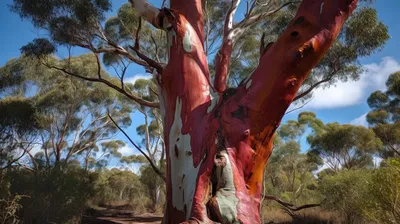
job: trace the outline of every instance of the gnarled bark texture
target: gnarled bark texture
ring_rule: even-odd
[[[217,69],[214,85],[211,84],[207,61],[203,46],[204,38],[203,18],[201,0],[170,0],[170,9],[156,10],[145,1],[131,0],[134,7],[143,11],[139,13],[156,27],[164,29],[168,33],[169,55],[169,62],[160,75],[156,74],[159,85],[161,109],[163,113],[167,159],[167,204],[164,222],[174,224],[183,222],[194,223],[238,223],[253,224],[261,222],[259,212],[264,168],[272,151],[273,136],[283,116],[309,72],[320,60],[336,38],[344,22],[356,6],[358,0],[303,0],[295,17],[281,37],[264,52],[260,59],[260,64],[256,70],[235,89],[226,89],[227,68],[232,47],[232,40],[235,34],[233,24],[226,24],[222,47],[216,58]],[[232,1],[232,6],[227,17],[226,23],[232,23],[233,14],[239,1]]]

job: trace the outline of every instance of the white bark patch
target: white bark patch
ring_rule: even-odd
[[[208,85],[206,84],[202,84],[202,88],[201,89],[204,97],[206,97],[210,95],[210,89]]]
[[[322,2],[320,8],[320,14],[322,14],[324,3],[325,2]]]
[[[218,93],[213,91],[212,89],[210,92],[210,94],[211,102],[209,107],[207,109],[207,113],[210,113],[214,108],[217,104],[219,100],[219,95]]]
[[[226,166],[222,168],[221,167],[217,168],[217,173],[221,173],[220,180],[218,181],[222,181],[226,184],[222,188],[217,191],[216,195],[217,203],[218,201],[219,210],[223,220],[223,223],[228,223],[239,224],[237,216],[237,205],[239,201],[235,194],[236,190],[234,183],[233,171],[232,170],[231,162],[228,155],[225,150],[220,153],[226,158]]]
[[[252,79],[249,79],[251,80],[247,81],[246,85],[246,89],[249,89],[252,83]]]
[[[186,30],[183,40],[183,47],[186,52],[190,53],[192,50],[192,45],[193,31],[191,26],[189,25],[191,24],[186,24]]]
[[[157,16],[159,12],[159,9],[155,7],[146,0],[131,0],[132,3],[134,8],[138,15],[145,18],[148,22],[152,23]]]
[[[169,152],[171,168],[172,196],[172,204],[177,210],[184,211],[186,205],[186,220],[190,218],[191,210],[196,186],[196,182],[201,162],[197,167],[194,167],[193,158],[190,141],[192,137],[188,134],[182,134],[182,121],[181,117],[182,105],[182,100],[177,97],[174,121],[171,127],[169,135]]]
[[[233,40],[234,35],[235,36],[234,32],[231,32],[233,27],[233,22],[235,14],[236,11],[240,3],[240,0],[233,0],[232,3],[232,5],[230,9],[230,14],[226,16],[228,16],[228,20],[225,22],[229,23],[227,25],[227,29],[226,31],[230,33],[227,35],[227,39],[229,40]]]

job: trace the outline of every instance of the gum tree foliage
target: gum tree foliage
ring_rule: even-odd
[[[381,47],[388,38],[387,29],[377,18],[375,10],[369,7],[366,1],[360,1],[358,9],[352,15],[358,0],[318,1],[284,1],[272,0],[226,1],[173,0],[159,9],[144,0],[131,0],[120,8],[114,17],[105,19],[105,13],[111,9],[111,1],[105,0],[14,0],[11,9],[49,35],[48,39],[39,38],[22,48],[24,54],[37,57],[45,67],[65,74],[110,87],[141,106],[160,109],[164,135],[167,169],[167,190],[166,223],[195,222],[205,223],[213,221],[225,223],[260,223],[259,209],[264,168],[272,150],[274,134],[287,108],[293,100],[306,99],[314,88],[332,84],[339,80],[345,81],[357,79],[360,73],[358,58],[369,55]],[[79,47],[87,50],[94,55],[97,68],[90,76],[70,67],[67,59],[54,63],[46,59],[60,47]],[[152,80],[158,89],[146,88],[147,95],[154,91],[155,97],[147,98],[124,83],[127,68],[131,63],[137,63],[154,76]],[[101,73],[103,65],[113,68],[120,82],[112,82]],[[244,15],[238,19],[234,19],[238,7],[243,9]]]
[[[26,94],[22,93],[17,96],[10,95],[1,101],[10,114],[15,114],[25,120],[20,124],[21,128],[15,127],[17,131],[23,127],[29,128],[30,120],[33,115],[37,131],[31,136],[33,145],[38,149],[37,154],[33,154],[26,150],[27,155],[31,158],[31,162],[34,168],[50,167],[61,162],[66,163],[72,160],[76,160],[81,163],[87,168],[107,162],[104,158],[111,156],[122,157],[117,150],[126,144],[120,141],[110,141],[116,132],[116,128],[107,117],[107,110],[118,119],[121,125],[129,125],[131,121],[129,115],[132,110],[132,106],[128,100],[122,96],[101,85],[81,81],[65,75],[61,72],[47,67],[37,63],[37,59],[23,56],[17,59],[13,59],[1,68],[1,76],[5,77],[19,74],[21,78],[20,83],[14,83],[22,88],[29,85]],[[94,55],[82,55],[81,56],[69,58],[68,63],[70,68],[90,77],[97,68]],[[61,64],[66,62],[53,57],[46,58],[46,63]],[[29,101],[29,107],[19,107],[13,104]],[[105,72],[101,71],[102,75],[109,77]],[[6,116],[1,122],[7,122]]]
[[[346,124],[332,123],[323,124],[323,122],[317,118],[315,114],[311,112],[304,112],[299,114],[299,121],[309,126],[312,130],[312,134],[307,137],[307,140],[310,145],[310,151],[308,152],[311,157],[317,156],[324,160],[331,170],[335,172],[339,171],[341,169],[348,169],[373,167],[373,156],[378,154],[381,151],[382,143],[372,130],[362,126],[355,126]]]
[[[318,197],[316,190],[317,180],[312,173],[317,170],[319,165],[323,164],[322,160],[318,157],[313,156],[312,154],[302,153],[300,149],[301,140],[305,133],[306,125],[294,120],[290,120],[281,125],[276,136],[274,150],[269,160],[265,175],[266,193],[277,195],[283,200],[296,204],[302,204],[315,202],[317,201],[311,201]]]
[[[369,97],[367,101],[372,111],[367,114],[367,121],[372,127],[377,136],[381,139],[384,145],[383,157],[394,157],[392,156],[400,157],[400,72],[396,72],[390,75],[386,83],[387,89],[385,92],[381,91],[376,91],[372,93]]]
[[[71,0],[58,2],[47,0],[34,1],[30,0],[15,0],[10,8],[24,18],[31,20],[36,27],[48,31],[50,35],[50,40],[42,39],[37,39],[22,48],[25,52],[36,55],[43,55],[52,53],[56,50],[56,46],[77,46],[91,50],[97,54],[103,53],[103,61],[106,66],[112,66],[119,69],[116,75],[123,79],[125,69],[132,61],[144,65],[143,61],[139,61],[138,57],[131,47],[135,44],[139,18],[129,3],[123,4],[114,16],[105,19],[105,13],[111,10],[111,0]],[[330,86],[338,81],[344,81],[357,80],[362,70],[357,58],[368,56],[381,48],[389,37],[387,27],[378,20],[376,10],[370,6],[371,0],[365,0],[343,27],[337,39],[323,59],[314,69],[311,75],[307,78],[294,100],[311,98],[313,88]],[[294,16],[299,4],[295,1],[277,1],[272,0],[264,2],[249,1],[248,5],[255,7],[244,16],[257,15],[263,12],[274,12],[260,18],[255,22],[237,25],[246,25],[246,35],[242,34],[237,37],[229,66],[229,85],[234,87],[256,68],[259,60],[259,52],[253,49],[258,49],[261,40],[265,45],[272,44],[279,37],[289,22]],[[204,0],[205,47],[211,63],[209,67],[214,68],[213,58],[220,47],[226,13],[231,5],[229,1]],[[165,39],[167,34],[153,28],[147,23],[143,23],[139,43],[141,51],[154,60],[161,63],[166,63],[167,55]],[[147,65],[147,71],[153,71]]]
[[[0,69],[0,95],[2,96],[0,100],[0,112],[1,116],[0,121],[0,166],[1,170],[9,167],[21,158],[25,156],[27,152],[33,148],[33,144],[34,136],[38,128],[38,125],[35,114],[36,109],[31,100],[21,96],[25,90],[23,74],[20,72],[20,64],[15,60],[11,60],[8,64]]]

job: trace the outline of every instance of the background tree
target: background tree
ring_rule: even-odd
[[[383,143],[377,138],[372,130],[361,126],[356,126],[344,124],[334,123],[323,124],[312,112],[299,113],[299,120],[308,124],[312,127],[313,133],[306,138],[310,146],[309,156],[319,156],[335,173],[341,169],[349,169],[358,168],[373,167],[373,156],[378,154],[380,151]]]
[[[208,51],[202,45],[211,39],[212,26],[210,21],[205,32],[203,8],[214,9],[199,0],[171,0],[168,8],[158,9],[144,0],[130,0],[135,12],[120,10],[117,18],[103,25],[104,13],[112,8],[108,0],[96,1],[86,0],[48,1],[15,0],[12,9],[24,18],[30,19],[35,26],[48,31],[51,40],[37,39],[23,48],[24,54],[37,56],[46,67],[89,81],[102,83],[116,90],[137,103],[147,107],[160,108],[166,148],[167,178],[167,205],[165,223],[195,222],[260,223],[259,210],[264,168],[271,153],[274,134],[282,117],[292,101],[308,93],[323,81],[311,82],[307,78],[313,68],[321,61],[320,70],[331,67],[335,73],[341,69],[354,71],[352,64],[356,62],[356,58],[381,46],[387,38],[387,28],[376,20],[376,13],[362,8],[354,14],[364,18],[346,24],[344,34],[339,31],[356,6],[358,0],[322,1],[303,0],[300,5],[295,2],[270,1],[264,2],[250,1],[243,19],[236,21],[232,20],[241,1],[235,0],[228,2],[225,12],[215,31],[220,33],[218,51],[215,55],[213,85],[211,80],[207,60]],[[287,15],[282,23],[288,25],[275,34],[281,36],[273,43],[267,46],[262,38],[258,63],[252,63],[246,77],[234,88],[227,88],[230,59],[240,57],[240,48],[254,49],[254,44],[241,45],[241,38],[266,18],[288,5],[293,7],[281,11]],[[59,64],[46,62],[47,55],[55,52],[54,44],[81,47],[91,51],[96,59],[98,71],[89,76],[70,67],[67,59]],[[158,100],[149,100],[141,97],[139,93],[126,87],[124,83],[124,73],[127,61],[137,63],[153,74],[158,88]],[[336,64],[325,66],[322,58],[327,52],[329,47],[337,45],[340,40],[348,46],[354,45],[355,53],[343,59],[331,60]],[[101,75],[102,65],[100,55],[109,56],[122,65],[117,73],[120,83],[113,83]],[[372,34],[382,37],[375,43],[357,40],[354,44],[346,37],[361,33],[360,38]],[[165,51],[161,51],[152,33],[164,32],[167,44]],[[150,23],[153,27],[133,19],[135,14]],[[335,81],[330,74],[312,72],[330,80]],[[362,32],[368,24],[375,32]],[[305,80],[310,84],[297,93]],[[140,30],[151,35],[140,35]],[[112,35],[115,29],[118,38]],[[251,53],[242,55],[255,56]]]
[[[396,157],[400,157],[400,72],[396,72],[391,74],[386,82],[387,90],[386,92],[378,91],[373,92],[369,97],[367,101],[372,110],[367,116],[367,121],[372,127],[377,136],[381,139],[384,145],[384,150],[382,154],[384,158],[396,156]]]
[[[63,76],[59,71],[53,70],[37,63],[36,59],[22,57],[17,60],[12,60],[3,67],[4,76],[18,72],[23,78],[21,85],[28,83],[31,85],[30,96],[20,96],[24,100],[30,102],[35,109],[35,121],[40,129],[34,137],[35,147],[43,150],[35,158],[43,158],[43,167],[49,167],[62,162],[67,163],[72,159],[77,159],[88,167],[90,160],[96,158],[96,152],[99,152],[100,142],[108,140],[116,133],[117,129],[107,116],[107,110],[116,117],[122,125],[130,124],[130,113],[133,109],[127,100],[114,92],[89,83],[85,83],[67,76]],[[94,65],[96,69],[95,57],[87,55],[68,59],[71,68],[79,69],[80,73],[91,74]],[[125,144],[119,141],[107,142],[103,142],[101,149],[106,152],[106,156],[111,155],[121,157],[117,150]],[[55,63],[61,63],[58,59],[48,58]],[[41,164],[34,160],[32,161],[36,168]],[[21,111],[29,114],[29,110],[21,110]],[[20,112],[23,117],[30,117]],[[32,159],[36,155],[29,155]]]
[[[306,125],[294,120],[290,120],[286,123],[281,125],[277,132],[274,149],[268,163],[265,175],[265,185],[266,189],[264,194],[268,193],[278,197],[284,201],[293,204],[302,204],[319,203],[318,192],[316,192],[317,179],[314,176],[313,172],[317,170],[319,165],[324,164],[320,159],[316,160],[306,153],[300,151],[301,138],[305,133]]]
[[[38,128],[36,117],[36,109],[32,101],[21,96],[25,91],[24,78],[20,71],[22,69],[16,59],[12,60],[5,66],[0,69],[0,94],[2,97],[0,100],[0,113],[2,116],[0,120],[0,169],[3,170],[13,165],[26,155],[34,146],[34,137]]]

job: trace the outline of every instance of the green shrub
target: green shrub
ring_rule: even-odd
[[[365,200],[367,199],[368,189],[368,185],[371,180],[371,171],[367,170],[351,170],[347,171],[342,171],[332,176],[325,176],[320,184],[320,189],[325,197],[323,201],[323,207],[327,209],[335,210],[345,219],[345,223],[356,223],[363,222],[363,216],[365,209]]]
[[[20,202],[22,206],[20,215],[25,223],[80,223],[80,217],[86,207],[88,199],[93,195],[94,191],[92,184],[96,178],[96,175],[87,173],[82,169],[78,167],[64,167],[56,166],[56,167],[35,172],[24,170],[18,170],[12,171],[7,174],[10,178],[10,190],[12,195],[26,195],[26,198],[22,198]]]
[[[364,215],[372,220],[376,221],[378,223],[387,223],[389,224],[400,223],[400,158],[396,159],[392,159],[385,161],[386,165],[380,168],[373,173],[371,181],[369,184],[369,190],[365,198],[367,200],[366,207],[364,210]]]
[[[99,171],[98,175],[99,177],[94,184],[96,190],[96,194],[91,200],[91,204],[95,206],[108,207],[119,207],[123,205],[128,207],[133,211],[137,213],[141,213],[149,211],[152,206],[152,202],[143,184],[140,180],[140,177],[131,171],[115,169],[109,170],[103,170]]]
[[[332,176],[325,176],[321,182],[320,188],[321,192],[326,196],[323,204],[325,208],[334,209],[338,211],[346,219],[346,223],[367,222],[394,224],[395,223],[400,223],[400,159],[392,159],[384,162],[385,166],[379,168],[374,170],[358,170],[344,171]]]

